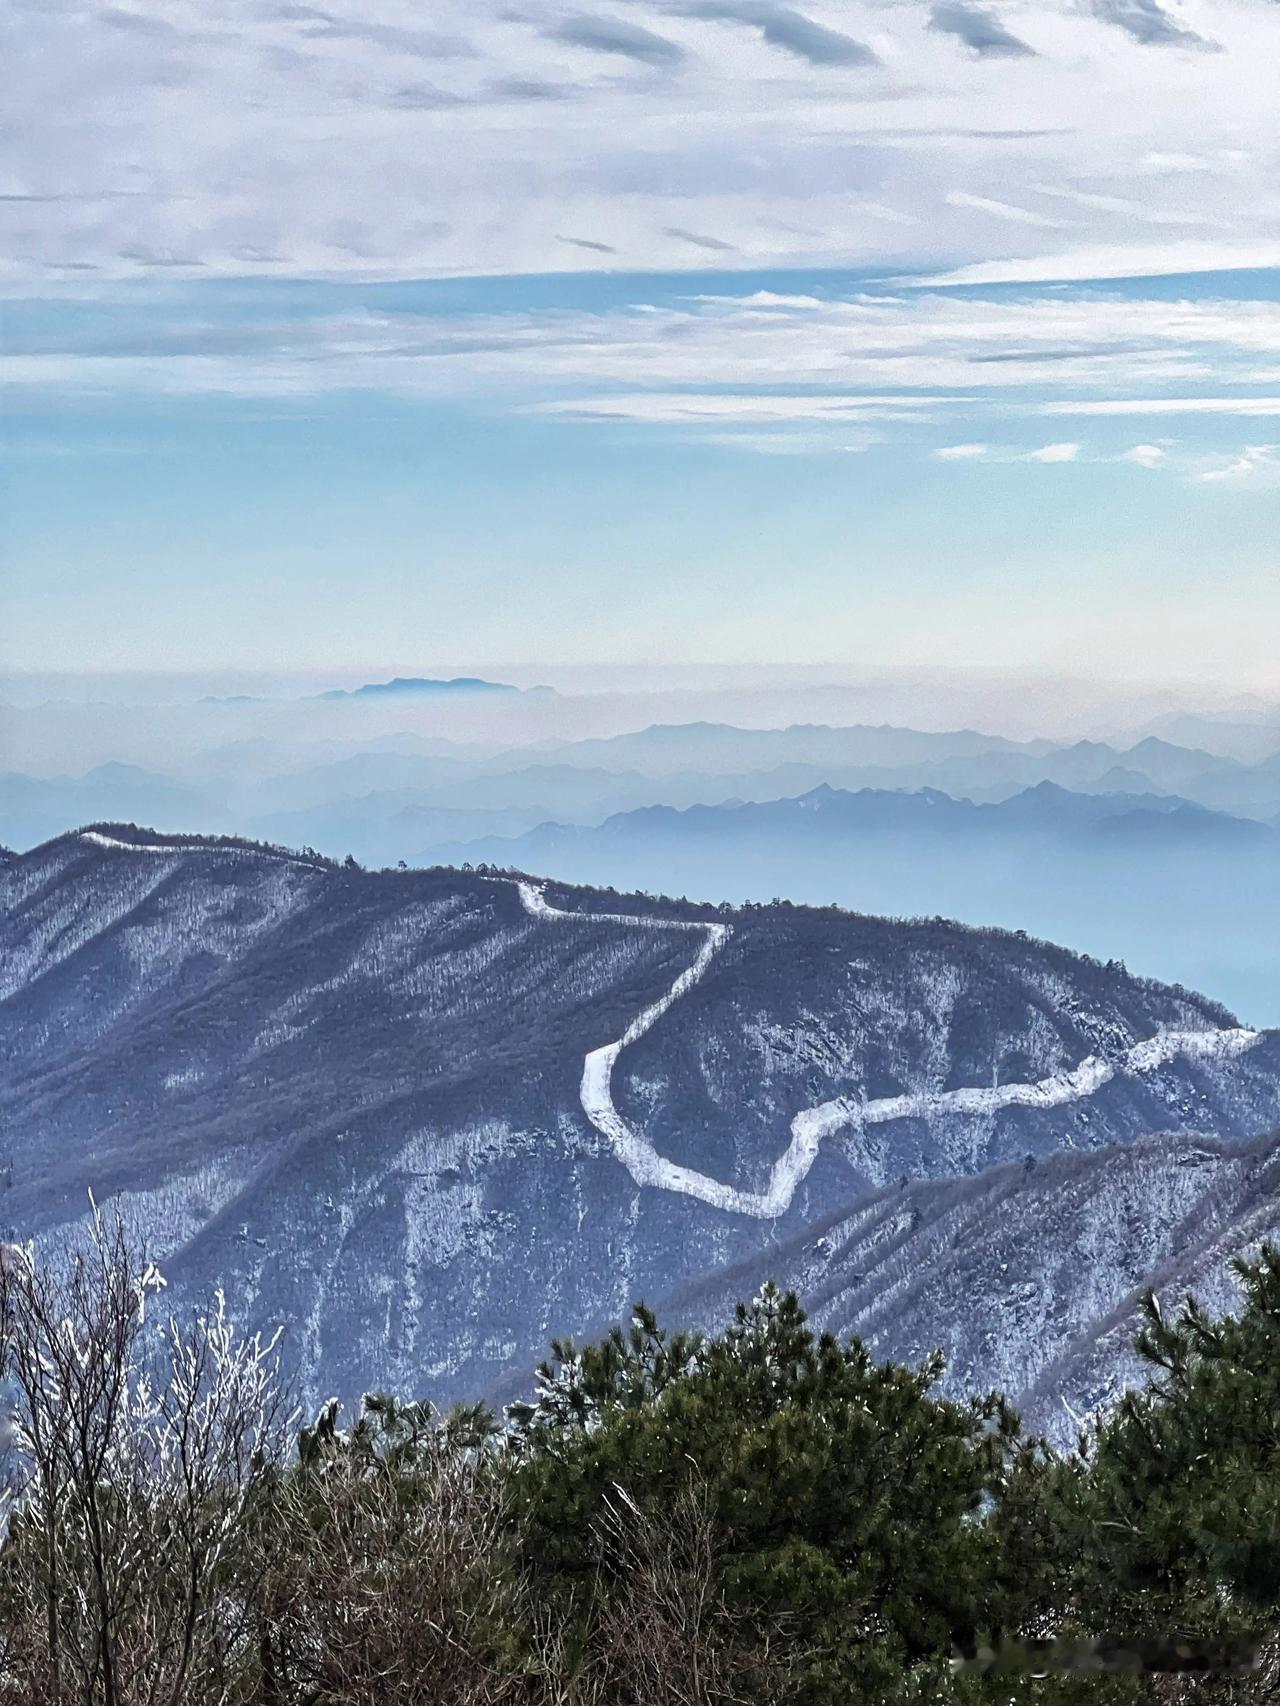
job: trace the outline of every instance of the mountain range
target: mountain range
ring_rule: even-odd
[[[654,725],[601,739],[458,740],[411,723],[454,695],[410,679],[406,685],[368,683],[399,728],[328,724],[340,711],[318,707],[299,725],[292,711],[262,711],[254,732],[227,738],[227,727],[170,773],[113,761],[78,776],[0,775],[0,840],[29,848],[84,820],[154,823],[170,833],[239,834],[377,866],[453,863],[528,867],[559,878],[740,902],[777,896],[899,915],[942,914],[976,924],[1021,928],[1213,993],[1256,1023],[1280,1022],[1280,976],[1266,945],[1280,926],[1275,854],[1280,826],[1280,753],[1246,761],[1150,733],[1135,743],[1016,741],[967,728],[938,732],[886,725],[742,727],[720,721]]]
[[[795,1284],[823,1319],[863,1325],[885,1355],[948,1342],[958,1380],[987,1382],[1023,1354],[1026,1378],[1009,1381],[1039,1415],[1058,1420],[1123,1378],[1125,1302],[1147,1277],[1181,1273],[1258,1233],[1274,1196],[1264,1135],[1280,1116],[1280,1033],[1252,1030],[1216,1002],[1013,932],[779,904],[704,906],[490,871],[363,869],[268,847],[95,824],[0,863],[0,1216],[6,1236],[60,1239],[83,1217],[90,1188],[143,1226],[179,1300],[224,1286],[238,1319],[287,1327],[288,1349],[307,1399],[384,1385],[441,1398],[510,1393],[554,1334],[591,1332],[642,1295],[690,1321],[716,1313],[730,1293],[771,1271]],[[1000,1335],[1012,1309],[1023,1337]]]
[[[1271,944],[1280,939],[1280,830],[1212,811],[1172,796],[1074,793],[1046,782],[996,804],[978,804],[929,789],[913,792],[819,788],[797,798],[687,808],[654,807],[613,816],[597,827],[544,825],[513,838],[490,837],[424,848],[423,859],[530,868],[575,881],[740,901],[777,896],[899,916],[935,914],[1033,932],[1131,963],[1147,973],[1209,989],[1260,1023],[1280,1020],[1280,981]]]

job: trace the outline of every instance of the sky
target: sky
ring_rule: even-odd
[[[6,0],[0,19],[11,96],[0,188],[4,474],[0,661],[11,670],[427,670],[476,662],[1025,668],[1280,691],[1280,139],[1276,118],[1278,0],[1090,0],[992,5],[956,0],[584,0],[303,3],[299,0]]]

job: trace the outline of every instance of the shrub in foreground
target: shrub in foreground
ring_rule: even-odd
[[[937,1392],[940,1358],[913,1369],[876,1362],[863,1345],[813,1333],[795,1299],[768,1285],[718,1338],[666,1332],[647,1309],[593,1346],[556,1345],[531,1403],[513,1406],[504,1424],[479,1405],[450,1412],[374,1394],[346,1429],[334,1403],[298,1432],[283,1400],[275,1344],[236,1334],[221,1303],[180,1322],[162,1311],[162,1280],[115,1224],[95,1215],[83,1245],[50,1264],[19,1248],[0,1257],[0,1361],[12,1401],[5,1539],[0,1551],[0,1706],[782,1706],[1005,1706],[1009,1702],[1258,1706],[1280,1695],[1280,1251],[1238,1265],[1244,1300],[1237,1315],[1212,1322],[1191,1302],[1173,1319],[1149,1299],[1139,1346],[1152,1375],[1068,1455],[1028,1438],[999,1394],[957,1402]],[[1237,1674],[1195,1672],[1257,1633],[1261,1663]]]

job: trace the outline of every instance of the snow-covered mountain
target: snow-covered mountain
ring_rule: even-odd
[[[1145,1378],[1131,1342],[1139,1324],[1139,1298],[1149,1285],[1175,1305],[1190,1289],[1215,1313],[1239,1303],[1229,1258],[1280,1236],[1280,1133],[1248,1144],[1226,1144],[1199,1136],[1151,1136],[1093,1151],[1072,1150],[997,1166],[969,1179],[902,1181],[845,1206],[776,1247],[660,1300],[663,1318],[706,1327],[725,1319],[736,1301],[771,1276],[800,1293],[817,1324],[842,1336],[857,1333],[884,1355],[914,1362],[935,1347],[948,1355],[947,1386],[960,1393],[993,1385],[1015,1398],[1029,1423],[1059,1438],[1072,1439],[1084,1418]]]
[[[1177,1154],[1149,1141],[1248,1140],[1271,1128],[1280,1112],[1280,1034],[1252,1031],[1205,999],[1017,934],[784,905],[730,909],[566,887],[485,870],[368,871],[236,842],[160,836],[108,825],[63,836],[0,866],[0,1214],[7,1236],[53,1236],[98,1199],[118,1198],[146,1227],[178,1296],[222,1283],[242,1317],[288,1324],[290,1346],[310,1396],[386,1384],[443,1399],[505,1389],[535,1362],[549,1334],[587,1331],[623,1311],[634,1297],[720,1296],[728,1278],[778,1269],[824,1309],[823,1286],[892,1349],[942,1338],[962,1285],[970,1290],[970,1335],[957,1361],[973,1379],[1007,1378],[1007,1340],[985,1344],[975,1323],[999,1302],[1001,1239],[1021,1240],[1026,1283],[1063,1314],[1037,1379],[1100,1326],[1099,1311],[1167,1247],[1144,1236],[1120,1259],[1102,1214],[1091,1269],[1070,1250],[1081,1226],[1067,1209],[1082,1178],[1111,1206],[1106,1169],[1148,1157],[1150,1176],[1183,1179]],[[922,1284],[910,1306],[878,1280],[879,1315],[868,1315],[832,1226],[900,1223],[912,1236],[902,1247]],[[953,1255],[925,1246],[920,1229],[943,1221]],[[1032,1271],[1037,1239],[1063,1252],[1058,1265]]]

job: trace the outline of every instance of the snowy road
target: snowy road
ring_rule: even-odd
[[[79,839],[83,841],[102,848],[144,854],[160,854],[190,852],[193,844],[154,842],[145,843],[120,840],[91,829],[80,833]]]
[[[663,996],[637,1014],[620,1038],[586,1054],[580,1090],[581,1105],[590,1123],[607,1138],[637,1184],[650,1185],[692,1196],[717,1208],[762,1216],[775,1212],[764,1206],[767,1198],[738,1190],[660,1156],[648,1138],[623,1117],[612,1101],[612,1070],[622,1050],[645,1034],[685,994],[701,980],[714,957],[731,935],[730,926],[642,916],[568,912],[550,905],[537,885],[523,881],[517,884],[523,906],[533,917],[555,921],[581,920],[694,933],[702,938],[693,962],[680,974]]]
[[[903,1119],[933,1119],[949,1113],[988,1117],[1007,1107],[1053,1109],[1090,1096],[1121,1074],[1151,1072],[1177,1059],[1224,1060],[1243,1054],[1260,1040],[1260,1032],[1242,1028],[1194,1031],[1165,1031],[1135,1044],[1116,1061],[1089,1055],[1076,1067],[1033,1082],[946,1091],[922,1091],[869,1100],[842,1097],[803,1110],[792,1119],[790,1144],[773,1166],[765,1192],[744,1191],[660,1156],[649,1139],[622,1116],[612,1098],[612,1073],[621,1051],[651,1029],[705,974],[709,964],[732,933],[731,926],[637,915],[569,912],[551,905],[537,884],[520,880],[517,885],[524,909],[535,918],[556,922],[578,920],[699,933],[703,938],[694,960],[660,999],[641,1011],[618,1040],[589,1052],[585,1058],[580,1094],[583,1110],[593,1127],[608,1139],[635,1182],[689,1195],[714,1207],[759,1218],[775,1218],[784,1214],[815,1160],[823,1140],[840,1130]]]

